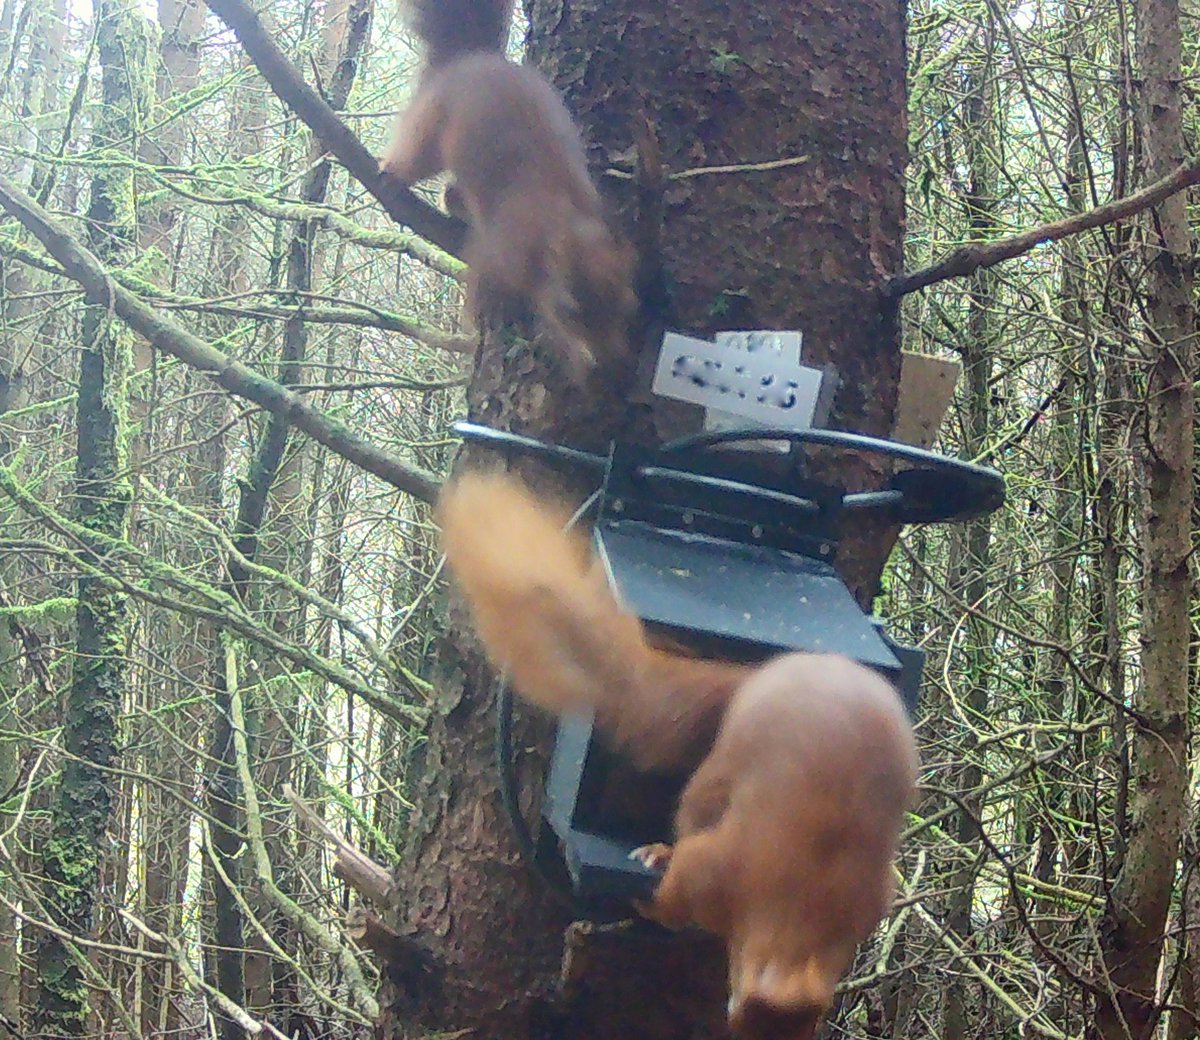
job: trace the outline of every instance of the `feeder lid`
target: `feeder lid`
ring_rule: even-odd
[[[822,561],[777,549],[656,527],[642,521],[605,518],[594,527],[595,548],[607,571],[609,580],[624,604],[646,622],[701,635],[726,638],[775,651],[836,653],[887,672],[900,672],[901,664],[870,617],[863,613],[834,569]]]

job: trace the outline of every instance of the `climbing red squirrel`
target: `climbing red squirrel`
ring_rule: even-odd
[[[444,551],[492,663],[505,668],[520,695],[552,712],[592,708],[597,724],[630,759],[641,767],[694,765],[676,814],[674,846],[649,846],[634,853],[650,866],[665,866],[665,873],[644,914],[671,928],[696,925],[726,939],[729,957],[729,1021],[735,1035],[760,1040],[808,1040],[832,1003],[836,983],[893,899],[892,864],[906,807],[914,790],[917,762],[912,732],[897,694],[880,675],[843,657],[788,653],[758,667],[686,657],[651,646],[639,620],[619,605],[581,535],[563,533],[568,511],[538,500],[508,476],[471,473],[448,486],[438,507]]]
[[[573,379],[581,380],[600,356],[610,360],[628,353],[627,328],[637,305],[632,283],[633,254],[608,226],[599,195],[589,176],[582,139],[555,88],[535,69],[507,61],[503,55],[514,0],[411,0],[412,26],[426,46],[426,64],[413,101],[401,117],[391,148],[381,161],[381,170],[410,185],[446,170],[454,177],[447,194],[447,206],[469,221],[467,307],[474,318],[511,319],[529,305],[565,355]]]

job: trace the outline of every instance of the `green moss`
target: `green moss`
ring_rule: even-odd
[[[738,53],[729,51],[723,48],[713,47],[710,52],[709,64],[717,74],[723,76],[728,75],[733,67],[743,62],[742,56]]]
[[[14,619],[22,624],[31,626],[68,624],[72,620],[77,603],[75,597],[57,597],[32,604],[18,604],[6,607],[0,607],[0,619]]]
[[[79,441],[76,470],[77,506],[85,551],[75,600],[76,652],[61,735],[67,754],[53,804],[50,833],[42,849],[47,907],[56,921],[71,934],[88,935],[92,931],[104,836],[108,827],[116,780],[109,769],[117,756],[119,714],[124,695],[128,636],[127,595],[113,583],[97,573],[106,555],[123,544],[131,489],[125,474],[125,436],[132,337],[104,306],[85,311],[77,402]],[[88,227],[90,245],[105,263],[128,264],[135,247],[137,223],[133,168],[125,161],[125,150],[134,151],[153,93],[152,47],[157,35],[134,0],[101,0],[97,7],[97,40],[101,69],[101,103],[95,113]],[[45,935],[38,953],[39,993],[34,1019],[39,1033],[57,1036],[81,1036],[86,1028],[90,1002],[86,961],[52,934]],[[73,601],[64,600],[35,605],[49,617]]]
[[[153,247],[138,254],[131,263],[122,271],[124,284],[135,291],[144,292],[148,290],[152,293],[160,291],[157,287],[168,283],[171,267],[171,260],[159,248]]]

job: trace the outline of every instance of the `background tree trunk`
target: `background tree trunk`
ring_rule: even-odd
[[[1098,1003],[1095,1030],[1105,1040],[1149,1038],[1159,1018],[1158,970],[1188,804],[1188,715],[1191,573],[1196,367],[1193,260],[1185,196],[1181,193],[1154,210],[1147,227],[1147,319],[1145,357],[1149,370],[1138,454],[1145,485],[1142,617],[1142,689],[1133,702],[1140,718],[1132,736],[1130,830],[1122,868],[1112,889],[1102,940],[1104,975],[1110,990]],[[1142,79],[1141,118],[1146,180],[1151,181],[1180,162],[1185,154],[1181,114],[1182,47],[1179,4],[1172,0],[1140,0],[1136,5],[1139,67]]]
[[[990,27],[977,51],[966,56],[963,79],[964,101],[961,129],[968,181],[961,188],[964,221],[969,241],[983,241],[993,236],[998,223],[993,46],[993,31]],[[995,271],[981,270],[969,277],[966,324],[962,348],[965,400],[961,455],[969,461],[981,457],[992,434],[991,383],[994,362],[995,324]],[[984,774],[977,756],[970,752],[954,782],[962,801],[956,814],[955,835],[960,847],[961,864],[948,881],[947,927],[969,948],[979,859],[979,824],[981,805],[976,792]],[[966,624],[961,652],[971,679],[961,692],[961,704],[944,706],[937,713],[970,720],[961,740],[969,748],[977,739],[977,722],[987,716],[991,680],[987,670],[991,654],[989,625],[974,616]],[[957,583],[963,602],[974,608],[984,602],[992,544],[992,518],[984,515],[952,534],[963,542]],[[969,976],[951,976],[944,999],[942,1040],[963,1040],[971,1034],[971,1020],[979,1016],[978,1002],[972,999],[977,987]]]
[[[108,825],[119,781],[109,770],[116,754],[117,726],[125,690],[126,644],[125,593],[93,575],[84,574],[77,580],[76,647],[64,721],[65,756],[53,809],[50,839],[42,853],[46,880],[44,899],[52,920],[73,935],[91,935]],[[124,466],[122,416],[129,335],[101,306],[86,309],[82,325],[77,420],[76,511],[82,525],[107,538],[123,537],[129,493]],[[151,30],[135,3],[124,0],[101,0],[96,10],[103,101],[92,138],[96,150],[128,149],[137,136],[149,100]],[[80,1036],[86,1032],[93,999],[80,962],[81,952],[51,933],[43,934],[38,952],[39,992],[34,1028],[41,1037]],[[116,165],[101,168],[92,180],[87,233],[92,250],[112,265],[127,261],[136,234],[131,169]],[[104,567],[105,548],[89,545],[87,557],[94,566]]]
[[[637,371],[605,371],[582,396],[536,356],[484,347],[469,391],[470,413],[480,421],[569,443],[600,446],[615,436],[648,443],[697,427],[695,411],[655,401],[646,389],[663,327],[707,334],[722,328],[800,328],[807,360],[836,365],[843,380],[834,425],[886,436],[891,426],[900,363],[893,315],[879,305],[878,282],[901,263],[905,142],[903,5],[884,0],[853,4],[592,1],[568,5],[531,3],[530,57],[554,78],[592,141],[593,168],[600,173],[649,137],[654,143],[638,182],[601,177],[643,253],[650,323]],[[429,940],[440,960],[437,992],[393,984],[385,989],[384,1036],[418,1036],[423,1030],[467,1028],[491,1037],[708,1037],[723,1035],[724,968],[714,943],[571,929],[569,965],[563,963],[564,914],[521,863],[495,791],[491,683],[460,621],[443,656],[440,711],[431,728],[408,868],[398,872],[407,931]],[[657,161],[665,172],[805,156],[803,165],[655,183]],[[878,575],[882,560],[863,554],[852,562],[862,576]],[[535,776],[545,748],[544,728],[537,752],[522,758],[522,768]],[[878,474],[865,464],[849,477],[866,485]],[[535,734],[527,729],[518,746],[528,747]]]
[[[213,832],[215,849],[225,878],[214,878],[216,958],[216,974],[220,990],[237,1004],[249,1003],[261,1012],[272,1004],[275,980],[271,960],[261,950],[245,957],[244,947],[261,945],[257,936],[247,939],[241,906],[234,891],[242,878],[240,784],[237,776],[230,696],[222,653],[218,655],[213,674],[217,710],[212,740],[212,778],[213,814],[219,825]],[[286,460],[291,426],[272,415],[263,423],[261,436],[240,491],[234,533],[237,552],[245,561],[262,562],[268,531],[265,523],[272,495],[296,498],[296,482],[289,480],[290,488],[281,490],[277,482],[290,465],[299,465],[294,446],[292,460]],[[301,308],[307,293],[313,291],[317,219],[297,221],[287,247],[286,285],[297,311],[285,324],[276,379],[288,386],[302,381],[310,333]],[[354,83],[374,8],[373,0],[351,0],[349,4],[331,3],[326,13],[324,64],[330,75],[327,98],[335,110],[344,107]],[[333,167],[319,142],[309,145],[310,165],[301,190],[301,199],[308,204],[325,203]],[[229,591],[245,604],[251,601],[251,575],[244,561],[231,555],[226,564]],[[263,901],[252,896],[248,902],[262,912],[268,932],[285,930]],[[242,1034],[241,1026],[229,1017],[221,1016],[222,1040],[234,1040]],[[277,709],[264,704],[260,708],[273,732],[280,729],[270,718]],[[286,757],[286,750],[264,739],[265,753]],[[278,675],[278,668],[269,667],[261,674],[268,679]],[[273,937],[287,945],[289,939],[280,933]]]
[[[0,618],[0,691],[7,691],[0,709],[0,730],[6,734],[0,741],[0,790],[11,791],[18,785],[21,766],[22,748],[16,737],[17,696],[22,668],[23,647],[17,618]],[[0,936],[6,940],[0,946],[0,1015],[19,1029],[22,1021],[20,944],[19,937],[21,930],[17,916],[6,906],[0,912]],[[0,363],[0,461],[10,465],[15,445],[3,419],[6,412],[24,407],[27,402],[24,375],[8,363]],[[0,593],[18,586],[19,579],[18,559],[16,553],[0,553]],[[19,888],[6,863],[0,874],[0,892],[14,904],[19,900]],[[15,826],[12,812],[2,812],[0,816],[0,829]],[[10,518],[13,510],[10,502],[0,503],[0,523]],[[5,593],[2,605],[11,607],[10,596]]]

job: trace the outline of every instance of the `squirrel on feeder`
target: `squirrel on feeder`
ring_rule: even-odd
[[[446,194],[447,208],[468,220],[470,230],[465,258],[468,264],[467,307],[473,318],[512,319],[528,304],[565,355],[572,378],[581,381],[599,358],[618,358],[629,351],[628,328],[638,303],[633,288],[633,252],[608,226],[598,192],[588,173],[583,142],[557,91],[536,69],[510,62],[503,55],[514,0],[410,0],[412,26],[426,46],[426,60],[413,101],[401,116],[391,147],[380,163],[381,171],[409,185],[448,170],[454,179]]]
[[[697,926],[725,938],[729,956],[729,1021],[735,1035],[758,1040],[809,1040],[833,1001],[835,985],[852,961],[855,948],[875,927],[893,901],[892,864],[906,807],[913,795],[917,766],[914,737],[897,693],[880,675],[844,657],[791,653],[757,666],[691,658],[651,645],[639,620],[619,605],[581,536],[563,532],[568,511],[540,502],[508,476],[471,473],[446,488],[437,511],[448,563],[470,607],[479,636],[494,664],[507,669],[514,687],[524,698],[550,711],[594,710],[596,724],[631,761],[641,768],[695,766],[676,812],[674,845],[647,846],[633,854],[648,866],[666,870],[643,914],[670,928]]]

